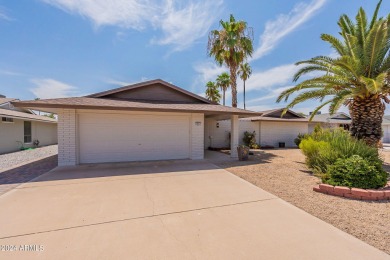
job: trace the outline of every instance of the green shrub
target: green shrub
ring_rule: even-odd
[[[349,158],[345,159],[340,158],[336,160],[334,164],[328,167],[328,171],[323,177],[323,182],[331,185],[338,186],[343,186],[367,189],[374,189],[382,187],[386,185],[387,181],[388,174],[382,168],[382,164],[375,164],[371,163],[367,160],[358,155],[354,155]]]
[[[383,161],[380,156],[378,150],[374,147],[369,146],[364,143],[364,141],[358,140],[350,136],[349,132],[342,129],[321,129],[305,137],[301,142],[299,147],[306,157],[306,163],[308,167],[314,171],[314,173],[322,177],[323,182],[331,184],[335,183],[337,178],[330,174],[330,168],[337,164],[340,169],[340,160],[344,161],[355,156],[357,156],[366,162],[368,166],[372,166],[375,168],[376,174],[367,173],[367,178],[360,178],[361,182],[352,182],[352,185],[358,184],[358,187],[373,187],[372,183],[384,186],[387,182],[378,181],[380,175],[386,179],[387,174],[382,167]],[[337,170],[341,175],[350,170]],[[342,181],[337,181],[337,185],[341,185]],[[353,176],[355,174],[351,172],[349,175]],[[364,181],[367,184],[363,185]],[[332,170],[334,173],[336,170]]]
[[[326,156],[322,156],[320,155],[324,153],[331,150],[330,148],[330,144],[328,142],[322,141],[317,141],[312,138],[313,137],[308,137],[307,139],[303,139],[301,142],[299,147],[302,151],[306,157],[306,162],[307,166],[316,172],[314,173],[318,173],[320,174],[326,172],[328,163],[330,162],[326,158]]]
[[[256,133],[255,131],[251,132],[253,133],[246,131],[245,130],[243,140],[244,144],[252,149],[258,149],[261,147],[257,144],[256,139]]]
[[[320,124],[316,124],[313,131],[315,133],[321,133],[323,130]]]
[[[299,147],[300,144],[302,140],[306,138],[307,136],[307,134],[303,134],[299,133],[297,137],[297,138],[294,139],[294,143]]]

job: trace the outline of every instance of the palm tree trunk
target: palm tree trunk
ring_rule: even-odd
[[[223,89],[223,106],[225,106],[225,91],[227,90]]]
[[[369,145],[379,147],[382,136],[382,122],[385,110],[385,106],[382,101],[380,97],[376,95],[372,95],[372,96],[361,98],[358,97],[353,99],[349,106],[350,114],[352,118],[351,128],[350,129],[351,135],[363,140]]]
[[[245,98],[245,79],[244,81],[244,91],[243,89],[244,93],[243,91],[244,97],[244,111],[246,109]]]
[[[237,107],[237,85],[236,81],[237,67],[231,65],[230,68],[230,76],[232,96],[232,107]]]

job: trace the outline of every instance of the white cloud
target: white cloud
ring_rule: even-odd
[[[248,101],[246,101],[246,103],[250,103],[262,101],[273,99],[275,99],[284,91],[294,86],[285,86],[287,87],[282,87],[271,90],[269,93],[258,98],[252,99]]]
[[[7,70],[0,69],[0,74],[8,76],[22,76],[24,75],[18,72]]]
[[[8,15],[5,9],[4,8],[0,6],[0,20],[12,21],[13,19],[10,17]]]
[[[247,110],[256,111],[264,111],[277,108],[280,108],[280,106],[274,105],[257,105],[253,106],[247,105],[246,108]]]
[[[271,87],[284,85],[292,81],[294,75],[297,71],[300,68],[294,64],[286,64],[263,71],[253,73],[246,83],[246,89],[247,91],[263,89],[271,88]]]
[[[297,4],[290,13],[286,14],[281,14],[274,20],[267,22],[263,33],[260,37],[260,45],[255,51],[253,55],[252,60],[256,60],[271,52],[282,39],[294,31],[300,26],[306,22],[325,4],[327,0],[314,0],[308,4],[302,2]]]
[[[70,13],[75,13],[86,17],[92,21],[96,26],[111,25],[140,30],[146,26],[147,16],[152,15],[149,19],[153,19],[156,12],[154,5],[150,3],[152,1],[146,0],[93,0],[95,1],[87,0],[40,0]]]
[[[127,82],[119,80],[113,79],[108,79],[103,81],[106,83],[112,85],[121,86],[125,86],[133,84],[131,82]]]
[[[144,82],[150,80],[146,77],[141,77],[141,79],[140,80],[132,81],[124,81],[111,78],[104,79],[104,82],[108,84],[113,85],[119,86],[121,87],[130,85],[142,82]]]
[[[225,67],[221,67],[211,62],[208,62],[204,63],[199,63],[195,65],[194,66],[194,70],[199,74],[198,76],[198,80],[205,84],[206,82],[211,81],[215,81],[218,75],[219,75],[224,72],[226,72],[229,70]]]
[[[250,60],[256,60],[261,58],[273,50],[280,41],[310,19],[326,2],[328,0],[314,0],[309,3],[300,2],[287,14],[281,14],[274,20],[268,21],[264,31],[260,37],[260,43],[259,47],[255,49],[253,56]],[[284,85],[291,80],[298,68],[293,64],[279,66],[263,71],[257,71],[253,68],[254,72],[247,82],[247,91],[258,89],[271,87],[277,85]],[[228,69],[222,68],[210,62],[206,62],[204,63],[199,63],[194,65],[194,69],[198,74],[196,81],[196,85],[203,85],[210,80],[215,80],[216,76]],[[242,85],[242,82],[238,82],[238,85]]]
[[[180,9],[177,8],[177,4],[172,0],[166,0],[167,6],[164,8],[163,17],[159,23],[161,22],[161,28],[164,34],[164,38],[157,40],[153,40],[152,42],[163,45],[176,45],[175,50],[179,51],[189,47],[194,42],[208,33],[209,29],[214,21],[213,17],[217,17],[219,12],[219,7],[222,5],[223,1],[199,1],[195,3],[190,2],[189,4]]]
[[[62,98],[67,97],[76,96],[80,94],[78,88],[56,80],[48,78],[44,78],[46,79],[32,79],[31,81],[35,86],[36,87],[29,90],[37,97],[42,99],[57,98]]]
[[[162,31],[163,37],[153,39],[152,43],[163,45],[173,45],[175,51],[183,50],[191,46],[197,40],[207,34],[211,25],[215,20],[223,2],[223,0],[212,1],[202,0],[197,1],[193,0],[96,0],[40,0],[46,3],[54,6],[70,13],[75,13],[83,16],[91,20],[97,27],[109,25],[129,29],[142,30],[149,27]]]

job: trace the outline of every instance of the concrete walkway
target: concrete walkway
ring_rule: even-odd
[[[344,259],[390,259],[388,255],[343,232],[212,164],[204,161],[172,161],[166,162],[92,165],[70,168],[58,168],[41,176],[29,183],[23,184],[0,197],[0,245],[15,245],[16,251],[8,252],[0,251],[0,259]],[[27,248],[33,251],[20,251]]]

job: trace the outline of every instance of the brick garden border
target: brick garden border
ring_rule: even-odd
[[[390,190],[368,190],[356,188],[351,189],[347,187],[338,186],[334,186],[326,184],[320,184],[320,185],[313,188],[314,191],[326,194],[342,197],[354,199],[365,200],[390,200]]]

